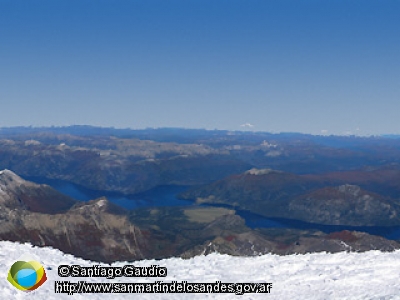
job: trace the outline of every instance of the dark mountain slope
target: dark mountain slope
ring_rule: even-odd
[[[399,215],[400,209],[399,205],[393,201],[380,195],[366,191],[355,185],[342,185],[338,187],[328,187],[311,192],[297,197],[290,201],[286,217],[313,223],[332,225],[367,226],[387,226],[400,224],[400,219]]]
[[[40,185],[24,180],[10,170],[0,171],[0,200],[1,204],[11,209],[19,208],[28,210],[33,212],[37,212],[53,214],[67,211],[70,208],[77,203],[77,201],[69,197],[58,192],[52,188],[46,185]]]
[[[256,213],[264,216],[303,220],[312,223],[336,225],[373,226],[400,225],[400,216],[399,201],[388,196],[397,195],[400,179],[400,171],[396,169],[381,169],[358,171],[339,172],[317,175],[299,175],[265,169],[261,170],[254,169],[241,174],[231,176],[208,185],[190,190],[180,195],[183,199],[195,200],[200,203],[225,204]],[[362,187],[371,187],[370,191],[351,186],[358,184]],[[375,191],[383,191],[382,196]]]

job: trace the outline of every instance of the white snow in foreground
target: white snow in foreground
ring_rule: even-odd
[[[285,256],[267,255],[256,257],[233,257],[225,255],[214,254],[207,256],[201,256],[186,260],[175,258],[160,260],[145,260],[132,263],[136,266],[146,266],[157,265],[168,268],[168,276],[164,278],[131,278],[121,277],[116,279],[59,277],[57,271],[59,264],[78,264],[84,266],[91,266],[98,263],[83,260],[50,248],[39,248],[28,245],[2,241],[0,247],[0,299],[400,299],[400,251],[389,253],[382,253],[378,251],[371,251],[363,253],[343,253],[331,254],[323,253]],[[74,294],[73,296],[65,294],[54,294],[54,284],[55,280],[67,280],[75,282],[83,280],[90,282],[152,282],[159,280],[166,282],[176,281],[201,282],[272,282],[273,286],[270,294],[246,294],[242,295],[228,294]],[[34,292],[25,293],[15,289],[6,279],[9,267],[24,254],[33,255],[37,257],[46,270],[48,280]],[[127,262],[118,262],[112,266],[124,266]]]

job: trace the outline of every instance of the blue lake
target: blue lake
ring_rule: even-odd
[[[89,201],[104,196],[106,196],[108,200],[120,206],[130,210],[142,207],[178,206],[184,206],[193,205],[193,202],[176,198],[176,195],[187,189],[187,187],[181,186],[160,186],[146,192],[127,196],[122,194],[111,192],[89,190],[67,182],[59,181],[47,181],[46,184],[48,184],[60,192],[80,201]]]
[[[184,206],[191,206],[196,205],[191,201],[178,199],[176,195],[190,188],[186,186],[161,186],[142,193],[128,196],[118,193],[90,190],[68,182],[57,180],[49,180],[41,178],[26,178],[35,182],[48,184],[60,192],[81,201],[86,201],[105,196],[112,202],[120,206],[130,210],[142,207]],[[388,227],[378,226],[349,226],[325,225],[309,223],[296,220],[277,218],[269,218],[247,211],[235,209],[240,217],[244,218],[247,226],[251,228],[289,228],[306,230],[309,229],[314,229],[329,233],[344,230],[361,231],[376,235],[380,235],[389,239],[400,239],[400,226],[392,226]],[[230,208],[226,205],[211,205],[209,206],[225,207]]]

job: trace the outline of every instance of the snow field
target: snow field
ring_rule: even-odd
[[[131,278],[121,277],[113,279],[95,278],[59,277],[57,273],[58,266],[62,264],[91,266],[99,264],[64,254],[57,249],[32,247],[31,245],[0,241],[0,272],[3,276],[0,280],[0,291],[1,299],[119,299],[252,299],[400,299],[400,251],[385,253],[377,251],[372,251],[361,253],[349,253],[343,252],[334,254],[322,253],[283,256],[271,255],[265,255],[257,257],[235,257],[217,254],[196,257],[188,260],[173,258],[161,260],[146,260],[128,263],[124,262],[117,262],[111,266],[123,266],[127,264],[144,267],[155,265],[168,268],[168,276],[164,278]],[[237,295],[228,293],[224,294],[77,294],[71,295],[54,293],[54,284],[55,280],[76,282],[84,280],[88,282],[148,282],[161,281],[212,282],[219,281],[228,283],[235,282],[271,282],[273,286],[270,294],[251,294]],[[43,285],[33,292],[25,293],[15,289],[6,279],[9,267],[24,254],[30,255],[37,258],[46,270],[48,280]]]

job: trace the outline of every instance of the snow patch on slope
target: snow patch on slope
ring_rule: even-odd
[[[10,187],[13,187],[18,186],[22,184],[28,184],[30,183],[26,181],[16,174],[10,170],[6,169],[5,169],[1,171],[0,172],[0,184],[4,186],[6,185]]]
[[[286,256],[266,255],[255,257],[234,257],[226,255],[214,254],[206,256],[200,256],[186,260],[175,258],[160,260],[145,260],[132,263],[136,266],[146,266],[157,265],[168,268],[168,276],[164,278],[118,278],[110,280],[103,278],[60,278],[57,274],[57,267],[62,264],[78,264],[84,266],[91,266],[97,264],[67,255],[55,249],[33,247],[27,244],[20,244],[2,241],[0,245],[0,273],[4,275],[0,282],[0,295],[5,299],[132,299],[259,299],[400,299],[400,251],[385,253],[377,251],[372,251],[361,253],[349,253],[343,252],[334,254],[318,253],[303,255],[290,255]],[[85,280],[89,282],[152,282],[160,280],[167,282],[173,281],[204,282],[273,282],[273,287],[270,294],[247,294],[240,296],[232,294],[143,294],[139,295],[121,294],[76,294],[72,296],[54,293],[54,284],[55,280],[68,280],[74,282]],[[36,291],[29,293],[25,293],[14,289],[8,282],[6,278],[9,267],[24,253],[33,254],[39,258],[47,273],[48,281]],[[112,266],[124,266],[127,262],[118,262]]]

